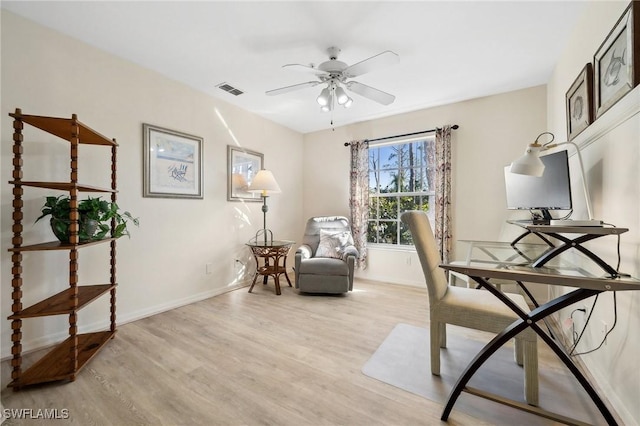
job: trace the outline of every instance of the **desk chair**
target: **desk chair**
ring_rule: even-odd
[[[518,318],[516,314],[489,292],[478,289],[448,286],[444,271],[439,266],[441,259],[426,212],[418,211],[409,211],[402,214],[401,221],[409,226],[412,237],[423,271],[428,291],[430,314],[430,343],[431,373],[440,376],[440,348],[446,348],[446,324],[450,324],[483,331],[498,333]],[[538,376],[537,335],[529,328],[518,335],[515,340],[515,361],[524,368],[524,389],[525,401],[531,405],[538,405]],[[506,294],[525,312],[529,311],[528,305],[520,294]]]

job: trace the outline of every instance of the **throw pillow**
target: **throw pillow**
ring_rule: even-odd
[[[320,240],[315,257],[321,257],[343,259],[344,251],[346,247],[354,244],[350,231],[329,231],[321,229],[320,232]]]

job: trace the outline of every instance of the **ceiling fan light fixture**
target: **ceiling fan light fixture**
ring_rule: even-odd
[[[328,100],[326,105],[321,106],[321,111],[324,112],[328,112],[333,111],[334,107],[334,97],[333,93],[330,92],[329,95]]]
[[[328,88],[324,88],[321,92],[319,96],[317,97],[317,101],[320,106],[323,107],[328,105],[330,101],[330,93]]]
[[[343,88],[339,86],[335,89],[335,93],[337,100],[338,104],[342,105],[346,104],[349,100],[350,99]]]
[[[395,96],[377,89],[355,81],[347,81],[347,80],[370,72],[379,67],[395,64],[399,62],[399,56],[391,51],[385,51],[354,64],[350,65],[338,60],[339,49],[335,47],[328,48],[329,60],[316,65],[289,64],[282,66],[294,70],[298,70],[314,74],[317,80],[283,87],[267,91],[267,95],[277,95],[319,85],[324,86],[316,99],[323,112],[333,111],[338,104],[346,108],[353,106],[353,99],[349,96],[347,91],[351,91],[365,98],[386,106],[394,102]]]

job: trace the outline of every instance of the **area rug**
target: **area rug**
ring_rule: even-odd
[[[456,381],[471,360],[487,342],[467,338],[461,333],[456,333],[456,327],[447,326],[447,348],[441,351],[441,376],[435,376],[430,373],[429,340],[429,330],[406,324],[398,324],[363,367],[362,371],[365,375],[431,400],[445,404]],[[567,369],[558,361],[558,367],[539,369],[540,408],[595,425],[606,423],[585,392]],[[469,382],[469,386],[512,399],[523,402],[523,369],[514,362],[513,347],[502,347],[480,368]],[[552,425],[558,423],[463,392],[458,399],[452,411],[459,410],[478,419],[498,425]]]

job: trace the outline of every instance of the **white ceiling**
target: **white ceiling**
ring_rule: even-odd
[[[574,24],[586,5],[585,1],[503,1],[481,2],[472,1],[348,2],[311,1],[257,2],[235,1],[163,2],[147,1],[66,2],[58,1],[2,1],[3,8],[69,35],[302,133],[331,128],[331,120],[338,126],[543,84],[547,82]],[[357,81],[395,95],[396,101],[387,107],[350,93],[355,102],[349,110],[339,107],[332,113],[322,113],[315,100],[322,87],[318,86],[276,96],[266,96],[264,91],[313,80],[313,76],[282,68],[285,63],[318,64],[328,59],[325,49],[335,45],[342,50],[339,59],[350,65],[389,49],[400,56],[400,63],[357,77]],[[246,92],[236,97],[215,87],[224,81]]]

